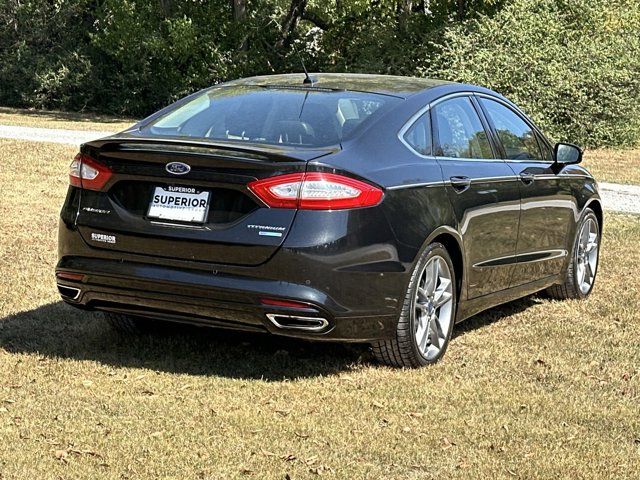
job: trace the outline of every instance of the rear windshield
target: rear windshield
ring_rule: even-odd
[[[175,108],[141,129],[142,133],[163,136],[182,136],[214,140],[308,147],[323,147],[336,145],[352,136],[367,123],[378,117],[401,99],[389,96],[358,92],[284,88],[244,87],[220,87],[214,88]]]

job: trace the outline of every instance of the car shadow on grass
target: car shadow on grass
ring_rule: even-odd
[[[367,345],[314,342],[265,334],[219,330],[179,324],[166,325],[153,334],[143,335],[126,335],[115,332],[101,314],[77,310],[59,301],[0,319],[0,346],[9,352],[35,354],[53,358],[95,361],[115,367],[143,368],[165,372],[198,375],[211,375],[233,378],[281,381],[329,375],[357,368],[361,363],[369,363],[373,361]],[[524,310],[540,301],[535,297],[527,297],[479,314],[456,326],[453,339],[470,331],[480,329],[504,318]]]
[[[100,313],[80,311],[61,302],[56,302],[0,319],[0,346],[10,352],[39,354],[49,357],[95,361],[116,367],[146,368],[157,371],[273,381],[279,381],[333,374],[355,368],[369,354],[366,346],[307,341],[257,333],[227,331],[219,329],[196,327],[182,324],[164,325],[152,334],[130,335],[116,333]]]
[[[454,328],[452,339],[472,331],[478,330],[516,314],[524,311],[531,307],[544,301],[544,293],[534,295],[525,297],[487,310],[465,320],[461,323],[457,324]]]

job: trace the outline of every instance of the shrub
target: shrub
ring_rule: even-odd
[[[346,0],[334,3],[317,0],[246,0],[246,15],[234,19],[231,0],[188,1],[164,0],[0,0],[0,105],[78,110],[87,109],[142,117],[184,95],[217,82],[249,75],[301,71],[300,55],[310,70],[361,72],[429,76],[484,85],[497,90],[521,105],[550,136],[592,146],[626,146],[640,143],[640,10],[636,0],[468,0],[464,1]],[[286,21],[294,4],[308,8],[297,23]]]
[[[42,108],[64,108],[78,110],[93,101],[95,89],[91,89],[90,73],[91,69],[87,31],[92,22],[90,7],[91,0],[67,0],[60,2],[0,2],[0,104],[12,106],[32,106]]]
[[[635,0],[515,0],[492,17],[487,16],[447,29],[430,62],[417,68],[421,75],[438,76],[452,80],[480,84],[501,92],[520,105],[551,137],[580,143],[585,146],[628,146],[640,143],[640,11]]]

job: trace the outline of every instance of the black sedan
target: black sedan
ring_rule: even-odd
[[[295,74],[242,79],[200,91],[162,110],[117,135],[84,144],[71,165],[69,190],[61,214],[56,280],[63,301],[82,309],[101,310],[116,327],[130,332],[155,328],[160,320],[325,340],[370,342],[377,359],[394,366],[414,367],[436,362],[446,350],[454,324],[485,309],[545,289],[555,298],[585,298],[592,290],[596,274],[603,218],[596,180],[579,164],[582,151],[572,144],[552,144],[517,106],[497,93],[482,87],[424,79],[373,75]]]

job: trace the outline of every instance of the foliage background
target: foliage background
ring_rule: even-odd
[[[301,70],[299,56],[303,57],[309,70],[430,76],[485,85],[502,93],[519,103],[550,136],[592,146],[627,146],[640,144],[640,5],[634,0],[188,0],[0,0],[0,104],[9,106],[92,111],[143,116],[199,88],[242,76]]]

